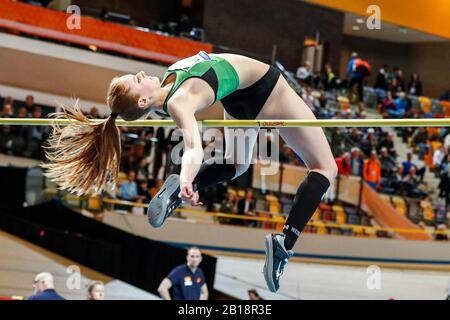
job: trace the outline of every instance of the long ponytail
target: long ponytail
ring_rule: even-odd
[[[89,192],[100,193],[107,187],[108,183],[115,183],[118,175],[121,155],[121,149],[120,132],[115,123],[116,116],[109,116],[105,121],[97,122],[89,120],[81,111],[77,103],[73,107],[63,106],[63,111],[51,114],[54,119],[68,119],[72,122],[66,126],[61,126],[57,124],[52,125],[53,130],[44,148],[48,162],[42,165],[46,170],[45,176],[57,183],[60,189],[69,191],[81,195]]]

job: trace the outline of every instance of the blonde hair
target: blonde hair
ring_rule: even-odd
[[[115,118],[119,116],[127,121],[139,119],[150,111],[150,107],[142,108],[138,107],[139,96],[130,94],[130,88],[114,77],[109,86],[106,102],[113,113],[105,121],[90,121],[81,111],[76,102],[74,106],[62,106],[63,111],[49,115],[56,119],[67,119],[71,120],[69,125],[63,127],[56,124],[52,125],[53,130],[44,147],[48,162],[42,165],[46,170],[46,176],[58,184],[61,190],[66,190],[80,195],[85,194],[92,190],[97,193],[104,191],[108,184],[114,184],[118,176],[121,156],[121,147],[120,132],[115,123]]]

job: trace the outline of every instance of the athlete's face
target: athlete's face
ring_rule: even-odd
[[[197,268],[200,264],[202,260],[202,256],[200,250],[196,249],[190,249],[187,255],[187,263],[189,267],[193,268]]]
[[[130,93],[140,95],[138,96],[146,98],[151,96],[155,90],[159,88],[160,84],[159,78],[150,76],[141,71],[134,75],[132,74],[126,75],[122,77],[122,81],[130,88]]]

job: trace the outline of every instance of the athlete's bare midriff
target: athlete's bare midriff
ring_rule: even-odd
[[[239,85],[238,89],[243,89],[248,87],[252,85],[264,76],[269,69],[269,65],[254,59],[240,55],[224,53],[222,54],[209,54],[212,56],[217,56],[222,58],[226,60],[233,66],[237,73],[239,78]]]

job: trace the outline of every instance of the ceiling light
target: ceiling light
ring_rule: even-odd
[[[357,23],[362,24],[364,23],[364,19],[360,18],[357,18],[356,21]]]
[[[352,30],[356,31],[360,30],[360,27],[356,25],[354,25],[353,27],[352,25]]]

